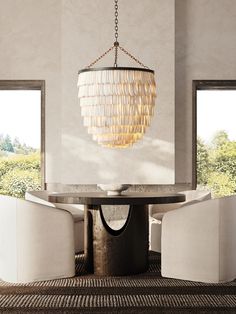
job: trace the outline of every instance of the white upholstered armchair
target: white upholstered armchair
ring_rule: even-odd
[[[63,209],[67,211],[72,215],[74,223],[74,235],[75,251],[76,253],[81,252],[84,250],[84,205],[68,204],[54,204],[48,201],[48,195],[56,193],[57,192],[52,192],[45,190],[41,191],[29,191],[25,193],[25,199],[30,201],[33,202],[45,205],[51,207],[56,208]]]
[[[162,226],[162,221],[164,214],[172,210],[183,207],[187,205],[206,200],[211,199],[211,193],[210,191],[202,190],[190,190],[186,191],[183,191],[178,193],[185,194],[186,200],[183,202],[178,203],[160,204],[150,205],[149,207],[150,219],[150,250],[158,252],[161,252],[161,248]]]
[[[236,196],[231,196],[222,198],[209,200],[197,203],[171,211],[165,214],[162,221],[162,262],[161,271],[163,276],[168,277],[189,280],[214,283],[230,281],[236,278]]]
[[[67,211],[7,196],[0,195],[0,278],[5,281],[19,283],[67,277],[75,276],[74,234],[74,223],[72,215]]]

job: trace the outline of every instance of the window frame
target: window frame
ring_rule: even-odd
[[[236,90],[236,80],[193,80],[192,83],[192,188],[196,190],[197,184],[197,91],[200,90]]]
[[[40,90],[41,92],[41,126],[40,147],[40,152],[41,172],[41,187],[43,190],[46,189],[45,174],[45,80],[0,80],[0,90]]]

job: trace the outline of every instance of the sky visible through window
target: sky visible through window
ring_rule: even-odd
[[[18,138],[22,144],[23,142],[28,146],[39,149],[40,148],[41,118],[41,90],[0,90],[0,134],[6,136],[7,134],[13,139]]]
[[[236,141],[236,90],[197,90],[197,135],[201,137],[206,143],[210,143],[216,132],[222,130],[226,131],[231,141]]]

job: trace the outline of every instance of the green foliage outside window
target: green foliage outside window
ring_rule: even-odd
[[[7,134],[6,136],[0,135],[0,194],[8,195],[23,198],[27,190],[41,190],[40,165],[40,155],[39,151],[24,144],[21,144],[19,140],[16,137],[13,142]]]
[[[204,143],[199,137],[197,140],[197,176],[198,184],[205,185],[207,185],[208,175],[210,163],[209,162],[209,154],[207,146]]]
[[[14,149],[12,144],[11,139],[9,135],[5,135],[7,136],[4,138],[2,136],[0,143],[0,149],[4,151],[13,152],[14,152]]]
[[[21,198],[24,197],[26,191],[29,190],[39,190],[40,188],[40,181],[39,174],[36,170],[31,171],[27,170],[15,169],[10,171],[2,178],[1,185],[1,194],[5,194]]]
[[[211,143],[208,145],[200,138],[198,138],[197,143],[197,182],[198,186],[206,188],[211,190],[214,197],[220,197],[235,194],[236,192],[236,141],[230,141],[226,132],[224,131],[218,131],[215,136]]]
[[[30,147],[23,143],[23,145],[17,137],[12,140],[10,136],[8,134],[4,136],[5,135],[0,134],[0,156],[4,155],[7,156],[8,154],[9,153],[22,154],[26,155],[35,152],[37,152],[37,149]]]

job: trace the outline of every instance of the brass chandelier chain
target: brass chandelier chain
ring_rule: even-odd
[[[119,44],[118,39],[118,0],[115,0],[115,7],[114,5],[115,11],[115,40],[114,44],[115,50],[115,54],[114,67],[117,67],[118,51]]]
[[[144,68],[149,69],[149,67],[145,65],[139,60],[130,53],[124,48],[120,46],[119,45],[119,49],[132,59],[137,63],[143,67]]]
[[[90,68],[94,65],[99,61],[111,51],[116,47],[114,45],[107,50],[101,55],[99,57],[93,61],[87,66],[86,67],[86,68]]]
[[[118,38],[118,0],[114,0],[114,8],[115,12],[114,15],[115,17],[114,22],[115,26],[114,28],[115,32],[114,37],[115,37],[115,41],[112,47],[111,47],[107,50],[101,55],[87,66],[86,68],[88,69],[92,67],[94,65],[110,52],[114,49],[115,50],[114,67],[118,67],[118,48],[121,51],[137,63],[144,68],[149,69],[149,67],[145,66],[143,63],[130,53],[124,48],[119,45]]]
[[[119,43],[118,42],[118,0],[115,0],[115,42]]]

